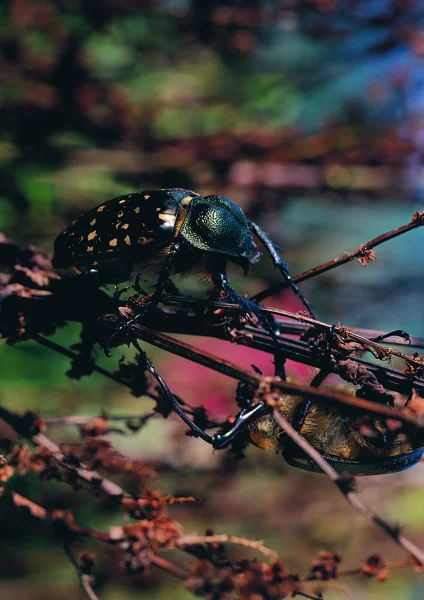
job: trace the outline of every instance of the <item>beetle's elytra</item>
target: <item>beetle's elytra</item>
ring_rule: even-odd
[[[279,254],[278,248],[256,223],[248,221],[242,209],[232,200],[220,195],[203,196],[192,191],[179,188],[170,188],[158,190],[146,190],[115,198],[99,205],[83,215],[71,224],[55,241],[53,267],[60,269],[70,269],[75,273],[97,272],[97,281],[104,283],[117,283],[127,280],[132,275],[150,272],[160,276],[155,293],[157,299],[162,291],[170,274],[174,273],[181,274],[197,269],[206,280],[212,280],[216,286],[223,289],[231,301],[237,303],[247,311],[256,314],[265,327],[269,327],[269,322],[255,303],[249,303],[232,289],[226,274],[226,265],[229,260],[241,265],[246,274],[250,265],[257,263],[261,256],[253,239],[253,233],[261,241],[276,267],[313,316],[308,302],[291,278],[286,264]]]
[[[133,273],[147,270],[159,274],[172,243],[178,239],[180,250],[172,266],[172,272],[185,273],[196,267],[208,273],[224,265],[227,260],[238,262],[247,270],[248,266],[257,262],[260,256],[251,234],[249,224],[243,212],[237,204],[222,196],[203,196],[185,189],[172,188],[160,190],[147,190],[115,198],[99,205],[77,219],[56,239],[53,263],[55,268],[64,269],[74,268],[78,272],[86,272],[94,268],[103,282],[124,282]]]

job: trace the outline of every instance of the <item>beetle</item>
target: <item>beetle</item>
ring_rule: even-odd
[[[357,421],[358,415],[345,407],[304,400],[300,397],[283,395],[275,407],[292,425],[338,472],[347,472],[357,475],[372,475],[392,473],[404,470],[413,466],[419,462],[424,452],[422,445],[413,444],[389,429],[382,419],[374,417],[370,423],[372,433],[370,437],[363,435]],[[318,466],[289,438],[270,414],[264,414],[249,424],[247,429],[250,440],[254,445],[273,453],[281,453],[286,461],[292,466],[309,471],[322,472]]]
[[[255,223],[248,220],[240,207],[230,199],[219,195],[203,196],[189,190],[177,188],[168,188],[157,190],[146,190],[118,197],[98,205],[77,219],[57,237],[54,247],[53,266],[57,269],[79,274],[93,274],[99,283],[119,283],[141,273],[150,274],[159,277],[150,304],[158,302],[171,274],[185,274],[197,269],[204,281],[213,281],[216,287],[223,290],[231,302],[236,303],[249,314],[255,314],[262,324],[269,329],[270,321],[255,303],[243,297],[232,288],[226,273],[226,265],[229,260],[240,265],[247,275],[250,266],[260,261],[261,255],[253,239],[252,233],[262,242],[274,264],[311,314],[311,307],[291,278],[287,264],[281,257],[276,246],[265,232]]]
[[[276,404],[276,409],[311,445],[338,473],[347,472],[357,475],[372,475],[393,473],[407,469],[417,464],[424,454],[423,444],[416,440],[412,442],[404,439],[395,431],[390,430],[381,418],[375,417],[370,421],[371,437],[366,437],[361,431],[357,413],[345,407],[306,400],[298,396],[282,394]],[[244,431],[246,441],[271,453],[281,454],[286,462],[292,466],[300,469],[322,473],[321,469],[314,462],[283,430],[273,417],[269,407],[262,402],[252,405],[250,399],[243,398],[239,405],[244,407],[236,416],[230,429],[207,440],[214,448],[221,449],[229,445],[240,432]]]
[[[396,431],[392,431],[380,418],[374,416],[369,424],[371,428],[371,437],[366,437],[361,431],[357,413],[345,407],[317,402],[293,395],[282,394],[274,407],[311,445],[339,473],[347,472],[356,475],[373,475],[395,473],[409,468],[417,464],[424,455],[423,442],[405,440]],[[199,437],[216,449],[225,449],[240,433],[244,433],[244,440],[271,453],[281,454],[287,463],[296,468],[322,473],[321,469],[314,462],[296,443],[290,439],[273,417],[270,407],[263,402],[252,404],[253,389],[240,382],[237,391],[237,402],[242,409],[231,422],[229,428],[212,436],[197,425],[181,407],[164,381],[146,357],[146,368],[154,375],[175,411],[194,432]],[[146,356],[136,340],[134,346]],[[238,393],[242,387],[248,388],[244,392]]]
[[[230,284],[226,271],[227,261],[239,264],[247,275],[250,266],[259,262],[261,255],[253,239],[253,234],[260,240],[287,283],[300,298],[312,316],[312,311],[307,301],[291,278],[287,264],[280,256],[278,248],[256,223],[249,221],[240,207],[230,199],[219,195],[203,196],[192,191],[179,188],[168,188],[157,190],[145,190],[117,197],[95,207],[71,223],[55,240],[53,265],[57,270],[75,275],[93,275],[97,284],[120,283],[143,273],[157,277],[155,290],[142,312],[122,327],[142,319],[148,310],[159,302],[172,274],[183,275],[197,269],[204,281],[212,281],[218,290],[223,290],[230,301],[236,304],[247,314],[256,316],[261,325],[269,331],[277,344],[278,329],[272,317],[263,312],[257,304],[237,293]],[[198,427],[181,408],[173,395],[137,342],[133,339],[132,344],[144,355],[147,367],[158,381],[167,395],[174,410],[201,438],[211,443],[212,438]],[[219,448],[220,441],[218,437],[212,443]]]

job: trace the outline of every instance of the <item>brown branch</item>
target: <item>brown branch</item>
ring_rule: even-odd
[[[4,419],[16,432],[19,435],[31,440],[36,446],[47,449],[52,457],[65,469],[73,473],[81,479],[90,484],[93,490],[97,492],[101,492],[110,497],[120,500],[125,497],[133,498],[132,496],[122,488],[110,480],[102,476],[97,472],[88,468],[82,463],[77,464],[71,463],[57,445],[42,433],[32,433],[24,424],[21,416],[0,406],[0,418]]]
[[[68,462],[65,455],[58,446],[42,433],[30,436],[32,441],[37,446],[48,449],[54,459],[64,468],[75,473],[78,477],[91,485],[96,491],[100,491],[108,496],[120,500],[124,497],[133,497],[129,493],[112,481],[102,476],[97,472],[87,468],[82,462],[77,466]]]
[[[63,548],[69,560],[75,569],[79,578],[82,588],[86,594],[89,600],[99,600],[92,587],[93,582],[93,578],[89,575],[83,572],[80,565],[73,552],[71,548],[68,544],[64,544]]]
[[[179,538],[176,543],[176,547],[183,549],[188,546],[207,544],[226,543],[230,543],[250,548],[258,551],[276,561],[279,555],[274,551],[264,545],[262,541],[255,541],[229,534],[219,534],[217,535],[209,535],[204,536],[196,535],[186,535]]]
[[[340,490],[350,505],[383,531],[383,533],[404,549],[408,554],[412,555],[419,565],[424,565],[424,552],[407,538],[401,534],[398,528],[389,524],[380,517],[371,511],[362,501],[353,490],[354,479],[350,474],[348,479],[342,475],[338,474],[328,461],[319,454],[303,436],[301,436],[281,414],[275,408],[272,415],[279,425],[293,441],[296,445],[302,449]]]
[[[364,349],[373,348],[382,356],[396,356],[415,366],[422,367],[423,363],[422,359],[417,359],[411,356],[383,345],[357,333],[357,332],[341,325],[338,325],[337,330],[342,331],[345,338],[349,340],[355,341],[364,345]],[[335,326],[299,313],[293,313],[285,310],[267,306],[260,307],[264,312],[285,317],[289,319],[295,320],[308,325],[316,327],[321,330],[331,331]],[[213,302],[213,306],[234,310],[240,312],[240,307],[233,304],[221,301]]]
[[[138,324],[130,327],[137,337],[155,346],[205,366],[237,380],[248,384],[256,388],[264,383],[268,384],[286,394],[310,397],[317,401],[333,402],[357,408],[411,425],[415,426],[421,429],[424,425],[419,419],[415,418],[407,410],[397,411],[384,405],[360,398],[353,397],[348,395],[277,379],[265,378],[245,370],[233,363],[205,351],[201,351],[189,344],[149,329]]]
[[[18,508],[24,508],[28,510],[32,516],[41,520],[47,520],[48,513],[44,508],[19,494],[8,489],[0,486],[0,498],[10,498],[14,505]]]
[[[349,340],[361,343],[366,351],[373,349],[378,353],[379,358],[389,360],[392,355],[401,358],[406,362],[421,368],[424,366],[423,360],[401,352],[392,348],[388,348],[382,343],[376,342],[350,328],[340,325],[336,328],[343,333],[343,337]],[[309,326],[315,327],[319,330],[329,331],[334,329],[334,325],[329,324],[300,313],[294,313],[285,310],[267,306],[261,306],[262,311],[274,315],[283,316],[287,319],[297,321],[305,326],[301,333]],[[178,296],[165,295],[163,303],[168,304],[182,306],[199,306],[199,301],[195,299]],[[242,312],[240,306],[226,301],[218,300],[220,301],[208,302],[206,306],[239,312],[238,313]],[[153,326],[156,329],[164,330],[156,321]],[[181,329],[178,333],[197,333],[193,331],[188,332]],[[424,340],[417,338],[419,342],[424,344]],[[273,342],[273,352],[275,352],[275,342]],[[217,338],[216,331],[211,333]],[[198,335],[205,335],[200,330]],[[376,332],[376,337],[383,332]]]
[[[169,315],[169,308],[166,312],[157,309],[156,313],[151,315],[154,323],[154,328],[163,330],[166,323],[167,331],[177,333],[189,333],[195,335],[198,330],[198,335],[215,335],[217,327],[208,325],[206,321],[198,319],[194,313],[180,312]],[[302,335],[311,325],[318,324],[324,328],[330,327],[330,325],[298,313],[294,313],[280,309],[264,305],[260,307],[263,311],[287,317],[278,321],[280,332],[292,335]],[[206,301],[186,296],[166,294],[163,297],[163,304],[169,307],[182,307],[209,308],[213,307],[241,312],[240,306],[224,300]],[[408,341],[399,337],[389,343],[396,345],[406,345],[414,347],[424,347],[424,338],[411,335]],[[354,328],[355,333],[368,339],[378,337],[387,333],[381,330]],[[172,318],[178,313],[178,319]],[[292,323],[294,319],[298,323]]]
[[[166,571],[175,577],[183,581],[187,580],[187,573],[166,559],[160,556],[156,555],[152,555],[148,558],[152,564],[165,571]]]
[[[303,597],[307,598],[310,600],[322,600],[322,596],[318,596],[306,593],[306,592],[299,591],[295,591],[292,593],[292,597],[300,596]]]
[[[35,334],[31,337],[38,343],[73,360],[75,360],[78,356],[78,354],[67,348],[57,343],[38,334]],[[97,365],[93,365],[93,370],[98,373],[110,379],[119,384],[128,385],[126,381],[122,377],[103,368]]]
[[[194,316],[180,313],[170,315],[161,311],[158,313],[154,313],[149,321],[151,328],[172,333],[182,333],[205,336],[211,336],[221,339],[228,340],[228,335],[224,328],[208,326],[205,322]],[[350,359],[364,366],[383,380],[386,388],[409,395],[413,387],[420,393],[424,395],[424,381],[383,365],[379,365],[354,356]],[[286,358],[304,363],[318,368],[327,367],[323,358],[316,355],[306,342],[279,335],[279,347]],[[269,333],[259,328],[248,325],[242,330],[248,335],[242,336],[238,342],[244,345],[273,354],[275,353],[275,345]],[[72,359],[76,358],[77,354],[70,350],[45,338],[38,336],[37,341],[42,341],[43,345]],[[296,322],[292,322],[293,330],[289,326],[290,322],[282,324],[283,329],[286,333],[293,334],[301,333],[309,326]],[[93,365],[93,370],[105,375],[119,383],[132,389],[128,382],[102,368]],[[152,399],[157,400],[155,394],[146,392]],[[303,330],[298,331],[299,325]]]
[[[360,257],[367,257],[372,249],[383,243],[400,235],[424,225],[424,211],[417,211],[413,216],[411,222],[397,228],[381,235],[361,245],[355,250],[342,256],[304,272],[292,278],[295,283],[297,284],[340,266]],[[259,302],[287,287],[287,283],[282,281],[252,296],[251,301]]]
[[[384,567],[388,569],[409,567],[413,566],[417,566],[417,563],[411,561],[405,560],[407,561],[399,561],[384,563]],[[340,570],[338,573],[339,577],[359,575],[364,573],[362,567],[356,567],[356,568]]]
[[[408,363],[422,368],[424,364],[422,359],[418,359],[406,354],[391,348],[386,348],[383,344],[379,343],[360,335],[354,331],[340,325],[335,328],[333,325],[302,315],[280,309],[269,307],[262,307],[265,312],[284,316],[319,328],[328,331],[335,329],[341,333],[343,337],[349,340],[357,342],[363,345],[365,350],[372,348],[377,351],[379,357],[389,356],[395,356],[404,360]]]
[[[49,418],[43,419],[44,424],[49,427],[54,426],[79,426],[91,424],[94,420],[99,418],[108,421],[120,422],[123,421],[145,421],[158,415],[158,413],[152,412],[144,413],[140,415],[111,415],[107,414],[106,416],[102,415],[93,416],[79,415],[54,418]]]

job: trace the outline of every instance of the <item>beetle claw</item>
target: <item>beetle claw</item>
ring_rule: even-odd
[[[122,289],[119,289],[117,285],[115,285],[114,288],[113,300],[117,301],[120,300],[121,295],[130,289],[130,286],[123,287]]]

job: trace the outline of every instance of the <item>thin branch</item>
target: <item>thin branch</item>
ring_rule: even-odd
[[[74,473],[81,479],[87,482],[97,492],[102,492],[108,496],[120,500],[125,497],[133,498],[132,496],[122,488],[110,480],[102,476],[97,472],[88,468],[82,463],[76,464],[68,460],[65,455],[55,443],[42,433],[33,434],[24,428],[22,422],[20,415],[0,406],[0,418],[4,419],[18,434],[31,440],[36,446],[47,449],[55,460],[64,468],[69,471]]]
[[[292,597],[301,596],[309,599],[310,600],[323,600],[322,597],[323,596],[318,596],[306,593],[306,592],[299,591],[295,591],[292,593]]]
[[[150,315],[154,324],[151,328],[177,333],[190,333],[190,335],[202,335],[215,336],[218,327],[208,324],[205,320],[201,320],[194,314],[181,311],[170,313],[169,308],[161,309],[157,307],[155,312]],[[223,300],[211,301],[205,301],[186,296],[166,294],[163,297],[163,304],[167,307],[194,307],[203,308],[208,307],[223,308],[240,312],[240,306]],[[266,312],[282,315],[287,315],[286,319],[282,319],[278,321],[280,333],[292,335],[302,335],[310,326],[306,319],[301,319],[302,315],[285,311],[264,305],[260,308]],[[389,343],[395,345],[406,345],[410,347],[424,347],[424,337],[410,336],[408,341],[399,337]],[[355,333],[368,339],[376,338],[386,333],[385,331],[359,328],[354,328]],[[330,325],[316,321],[328,327]],[[248,324],[244,329],[251,328]],[[314,325],[314,319],[309,322]],[[299,321],[295,324],[293,320]]]
[[[306,592],[294,592],[293,597],[297,596],[301,596],[307,598],[311,600],[322,600],[322,596],[317,596],[305,593]]]
[[[158,415],[160,413],[152,412],[144,413],[140,415],[104,415],[96,415],[92,416],[80,415],[43,419],[44,424],[49,427],[52,426],[76,426],[89,425],[96,419],[104,419],[107,421],[117,422],[138,421],[146,421]]]
[[[362,501],[352,489],[354,480],[351,475],[349,481],[342,475],[338,474],[335,470],[311,445],[307,440],[306,441],[275,408],[272,415],[279,425],[293,441],[296,445],[302,449],[340,490],[350,505],[383,531],[383,533],[404,549],[409,554],[413,556],[420,565],[424,565],[424,552],[407,538],[401,534],[398,528],[389,524],[380,517],[371,511]]]
[[[343,332],[343,337],[347,339],[360,343],[364,346],[364,350],[374,349],[380,358],[394,356],[401,358],[406,362],[421,368],[424,366],[423,360],[406,354],[392,348],[388,348],[381,343],[376,342],[360,334],[356,330],[340,325],[337,328],[339,332]],[[307,326],[313,326],[321,330],[329,331],[335,329],[335,326],[313,318],[301,313],[294,313],[285,310],[267,306],[261,306],[261,310],[267,313],[280,316],[297,321]],[[172,304],[176,302],[181,306],[200,305],[197,300],[180,296],[174,297],[168,295],[164,297],[164,303],[168,302]],[[229,310],[233,310],[239,313],[242,311],[239,305],[220,300],[206,304],[209,306]],[[163,328],[155,326],[155,329],[163,329]],[[180,333],[186,333],[184,330]]]
[[[19,494],[8,489],[9,488],[0,487],[0,498],[10,498],[14,505],[18,508],[24,508],[28,510],[32,516],[41,520],[47,520],[48,513],[44,508],[30,500],[24,497]]]
[[[207,544],[226,543],[230,543],[250,548],[258,551],[265,555],[270,557],[274,560],[277,560],[278,554],[273,550],[265,546],[262,541],[255,541],[240,537],[235,536],[231,534],[220,534],[216,535],[205,536],[195,535],[186,535],[179,538],[176,544],[178,548],[184,549],[188,546]]]
[[[382,356],[396,356],[404,360],[409,363],[419,367],[423,367],[423,363],[422,359],[417,359],[409,355],[385,346],[366,337],[358,334],[355,330],[340,325],[336,327],[343,335],[347,339],[363,344],[366,350],[371,347],[378,352]],[[285,310],[267,306],[262,306],[261,309],[265,312],[275,315],[283,316],[288,319],[292,319],[311,326],[317,327],[320,329],[328,331],[335,329],[335,326],[299,313],[293,313]],[[240,312],[240,307],[234,304],[221,301],[217,301],[212,304],[218,308],[223,308],[233,310]]]
[[[178,567],[166,559],[160,556],[156,555],[152,555],[148,557],[152,564],[165,571],[166,571],[175,577],[183,581],[187,579],[188,573]]]
[[[418,565],[414,562],[406,560],[407,561],[401,561],[389,562],[384,564],[384,568],[388,569],[409,567]],[[362,567],[356,567],[356,568],[340,570],[338,573],[339,577],[359,575],[364,573]]]
[[[61,521],[64,526],[70,531],[80,536],[95,539],[102,542],[114,543],[107,534],[88,528],[77,523],[71,518],[69,513],[63,513],[63,511],[48,511],[43,507],[37,504],[23,496],[5,487],[0,487],[0,498],[9,499],[16,508],[22,508],[27,509],[32,516],[40,520],[48,522],[54,522]]]
[[[340,266],[358,258],[364,257],[366,259],[372,249],[383,243],[400,235],[424,225],[424,211],[417,211],[413,216],[411,222],[397,228],[381,235],[361,245],[355,250],[342,256],[304,272],[292,278],[295,283],[297,284]],[[259,302],[287,287],[286,281],[281,281],[251,297],[251,301]]]
[[[99,600],[92,587],[93,579],[90,575],[86,574],[82,571],[81,567],[72,550],[68,544],[64,544],[63,547],[66,554],[69,560],[75,569],[79,578],[82,588],[90,600]]]
[[[159,310],[148,319],[151,328],[172,333],[184,333],[193,335],[208,336],[228,340],[228,335],[225,329],[221,327],[208,326],[204,321],[193,315],[178,313],[169,314]],[[424,380],[416,378],[399,371],[380,364],[373,363],[352,355],[351,360],[356,363],[363,365],[382,380],[386,388],[409,396],[412,388],[416,389],[418,393],[424,394]],[[279,335],[279,349],[288,359],[298,361],[319,368],[327,367],[324,358],[317,355],[306,342]],[[262,329],[248,324],[242,331],[247,334],[238,340],[238,343],[266,352],[275,354],[275,345],[270,335]],[[37,341],[42,341],[43,345],[72,359],[76,358],[77,354],[70,350],[37,335]],[[290,335],[299,333],[298,328],[302,327],[300,334],[309,326],[296,322],[283,323],[281,329]],[[127,381],[104,369],[94,365],[93,370],[102,374],[131,389],[131,385]],[[148,396],[154,400],[158,400],[154,393],[146,392]],[[372,332],[378,335],[382,332]]]
[[[38,343],[73,360],[77,358],[78,354],[67,348],[57,343],[38,334],[34,334],[31,338]],[[118,383],[122,384],[127,385],[127,383],[123,378],[118,375],[107,370],[95,364],[93,366],[93,370],[98,373]]]
[[[318,401],[334,402],[353,407],[412,425],[423,428],[423,424],[409,412],[405,410],[397,411],[385,405],[348,395],[277,379],[265,378],[250,372],[229,361],[205,351],[201,351],[189,344],[149,329],[138,324],[130,327],[138,338],[158,347],[212,369],[237,380],[249,384],[255,388],[265,383],[279,390],[283,393],[305,397],[309,396]]]
[[[87,468],[82,462],[77,466],[69,462],[58,446],[42,433],[31,436],[32,443],[40,447],[47,448],[55,460],[64,468],[75,473],[79,477],[91,485],[95,490],[100,491],[108,496],[120,500],[124,497],[133,497],[129,493],[112,481],[102,476],[97,472]]]

